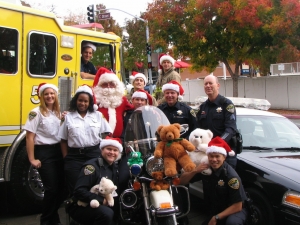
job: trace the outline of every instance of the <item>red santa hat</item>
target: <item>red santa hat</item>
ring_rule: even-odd
[[[94,79],[93,87],[100,86],[101,86],[102,83],[111,82],[119,83],[120,81],[116,74],[109,70],[104,67],[100,67],[97,72]]]
[[[153,101],[152,103],[152,97],[147,91],[143,90],[138,90],[134,92],[132,96],[132,99],[135,98],[139,97],[140,98],[146,99],[148,103],[148,105],[152,105]]]
[[[123,149],[121,140],[118,138],[113,138],[109,136],[106,136],[106,138],[101,140],[100,145],[100,149],[104,148],[105,147],[111,145],[109,146],[114,146],[114,147],[118,148],[119,152],[122,153]],[[115,160],[119,160],[121,158],[121,154],[119,154],[118,158]]]
[[[145,75],[141,73],[139,73],[135,71],[133,71],[131,76],[129,77],[131,80],[131,84],[133,84],[134,80],[137,78],[142,78],[144,81],[144,87],[147,83],[147,80]]]
[[[83,84],[85,85],[79,86],[80,87],[76,90],[75,94],[80,93],[87,93],[91,95],[93,99],[93,104],[94,102],[93,107],[95,112],[98,108],[98,105],[96,103],[96,99],[92,89],[87,85]]]
[[[41,97],[41,95],[45,89],[50,88],[51,88],[57,93],[58,93],[58,89],[57,86],[53,85],[55,84],[46,83],[43,83],[39,84],[37,91],[38,96]]]
[[[89,42],[85,42],[84,44],[83,42],[82,49],[87,47],[92,48],[93,51],[96,51],[96,46],[93,44]]]
[[[206,151],[206,154],[213,153],[219,153],[225,155],[223,156],[227,156],[227,152],[230,156],[234,156],[235,154],[235,153],[223,139],[218,136],[214,138],[208,143],[208,147]]]
[[[169,55],[165,54],[161,54],[159,57],[159,60],[161,67],[163,63],[163,61],[169,61],[172,65],[173,67],[175,62],[174,58],[173,58]]]
[[[168,83],[163,85],[162,88],[163,93],[166,90],[173,90],[175,91],[179,94],[178,99],[178,100],[182,101],[180,100],[183,100],[184,89],[183,88],[177,81],[173,80]]]

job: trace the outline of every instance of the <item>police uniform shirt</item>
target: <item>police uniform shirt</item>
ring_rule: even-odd
[[[181,135],[182,138],[187,138],[188,140],[189,135],[196,127],[196,115],[193,109],[185,104],[177,101],[175,105],[174,106],[170,106],[166,103],[164,103],[158,106],[159,109],[163,111],[166,116],[171,124],[177,123],[182,124],[188,124],[189,126],[188,132],[184,133],[186,134]]]
[[[55,144],[60,142],[60,139],[58,135],[60,123],[60,119],[55,115],[55,113],[50,110],[48,110],[48,116],[43,116],[41,112],[39,107],[36,107],[30,112],[27,120],[25,124],[24,129],[31,132],[35,134],[34,143],[36,145],[50,145]]]
[[[223,139],[228,143],[235,134],[236,126],[236,111],[232,101],[226,98],[223,104],[224,97],[219,94],[213,103],[208,99],[200,105],[200,109],[197,113],[198,127],[202,129],[208,129],[213,132],[213,137],[219,136]]]
[[[102,158],[101,158],[103,163],[101,167],[99,163],[99,158],[95,158],[88,161],[84,163],[81,170],[76,183],[74,191],[74,196],[75,198],[84,202],[89,203],[91,200],[96,199],[98,200],[100,204],[103,204],[103,200],[104,200],[103,196],[93,193],[90,192],[90,189],[94,186],[99,184],[102,177],[106,177],[108,179],[112,180],[114,184],[118,187],[118,171],[117,166],[114,162],[111,166]]]
[[[83,59],[81,57],[81,72],[89,73],[90,74],[95,75],[97,71],[96,70],[94,66],[91,62],[84,63]]]
[[[59,131],[59,137],[64,140],[68,140],[68,146],[72,148],[77,148],[95,146],[99,144],[100,142],[101,133],[107,132],[112,133],[112,131],[107,121],[99,111],[93,112],[87,112],[86,116],[83,119],[77,111],[74,112],[70,112],[65,116],[65,120],[61,125]]]
[[[202,180],[203,184],[204,197],[206,202],[210,205],[211,213],[216,214],[220,213],[228,207],[236,203],[240,202],[244,202],[247,198],[244,189],[242,185],[241,180],[237,173],[228,163],[224,161],[223,165],[218,169],[216,171],[212,170],[212,175],[206,176],[200,173],[196,175],[192,178],[190,182],[192,183],[199,180]]]

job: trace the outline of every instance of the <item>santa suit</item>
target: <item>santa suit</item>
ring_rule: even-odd
[[[123,96],[121,105],[120,105],[114,109],[115,108],[109,108],[99,107],[98,109],[108,121],[113,131],[113,137],[118,137],[118,139],[121,135],[124,127],[123,126],[123,115],[126,110],[132,110],[134,109],[133,105],[130,104],[125,96]]]

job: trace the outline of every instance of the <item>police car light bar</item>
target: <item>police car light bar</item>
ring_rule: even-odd
[[[263,110],[267,111],[271,106],[270,102],[268,100],[264,99],[246,98],[230,97],[226,97],[231,100],[236,107],[242,107],[256,109]],[[207,96],[200,96],[195,99],[195,105],[199,105],[205,101],[207,100]]]

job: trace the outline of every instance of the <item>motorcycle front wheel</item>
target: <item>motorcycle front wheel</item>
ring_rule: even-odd
[[[174,216],[167,216],[165,217],[157,217],[156,220],[157,224],[156,222],[155,225],[177,225],[176,217]]]

